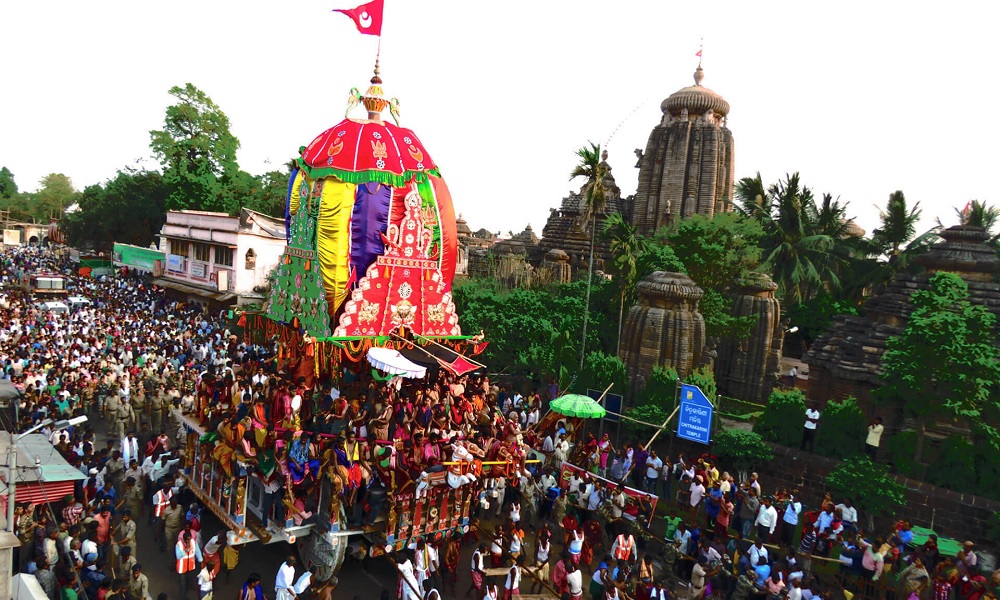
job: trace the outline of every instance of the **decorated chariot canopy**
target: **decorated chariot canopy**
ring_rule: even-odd
[[[347,117],[301,149],[290,179],[286,205],[287,246],[263,311],[270,320],[294,326],[313,338],[328,339],[390,336],[404,328],[417,336],[450,337],[462,335],[451,294],[457,251],[456,217],[449,191],[433,160],[414,132],[399,126],[399,102],[384,97],[377,60],[374,75],[365,95],[352,88],[348,101]],[[367,119],[350,118],[350,114],[361,105],[367,110]],[[388,107],[396,124],[382,121],[381,114]]]

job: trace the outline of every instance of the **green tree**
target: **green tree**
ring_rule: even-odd
[[[590,225],[590,243],[586,298],[584,310],[580,352],[580,370],[583,370],[586,348],[587,330],[589,318],[591,289],[593,278],[594,257],[597,234],[597,217],[604,209],[606,202],[606,194],[605,181],[609,168],[598,144],[590,143],[590,147],[582,147],[576,152],[579,162],[570,175],[570,180],[583,177],[586,181],[583,191],[585,205],[584,226]]]
[[[712,450],[724,464],[729,465],[738,472],[740,481],[748,480],[747,474],[749,470],[762,467],[774,459],[774,452],[765,442],[763,438],[756,432],[736,429],[721,429],[712,440]]]
[[[78,197],[78,193],[69,177],[60,173],[51,173],[42,178],[38,192],[33,197],[33,201],[29,210],[34,218],[45,223],[52,218],[59,218],[65,209],[71,205]]]
[[[231,132],[229,119],[210,97],[189,82],[183,87],[175,86],[168,91],[178,102],[166,108],[164,129],[150,131],[152,151],[163,167],[164,178],[170,190],[168,210],[189,209],[212,210],[235,214],[239,207],[239,199],[227,192],[227,184],[234,185],[233,180],[240,177],[236,154],[241,143]]]
[[[241,185],[237,195],[236,202],[243,207],[278,218],[284,218],[287,189],[290,173],[274,170],[258,176],[252,176],[241,171]]]
[[[766,440],[775,443],[795,447],[801,442],[806,410],[805,397],[802,391],[795,389],[790,390],[774,390],[769,397],[767,405],[763,413],[754,426],[753,430]]]
[[[994,332],[997,317],[984,306],[971,304],[967,285],[958,275],[940,271],[929,278],[930,289],[916,292],[913,296],[914,307],[902,335],[889,339],[883,356],[882,375],[886,385],[876,391],[879,397],[901,403],[905,411],[915,419],[918,436],[914,457],[915,462],[922,462],[927,426],[937,419],[962,420],[993,446],[1000,448],[1000,438],[995,425],[1000,414],[1000,398],[997,394],[1000,383],[1000,349],[996,344]]]
[[[854,504],[867,519],[869,532],[874,529],[873,521],[875,516],[886,514],[905,504],[905,488],[889,475],[887,467],[875,464],[866,456],[856,456],[843,461],[840,465],[829,473],[824,481],[836,497],[852,498]]]
[[[843,297],[853,304],[858,305],[870,289],[893,278],[899,273],[913,270],[915,257],[927,251],[935,240],[939,227],[935,227],[920,235],[915,235],[916,227],[922,212],[918,203],[909,208],[902,190],[890,194],[885,209],[879,209],[880,224],[873,232],[870,240],[860,240],[859,256],[852,262],[850,275],[844,278],[846,290]]]
[[[13,173],[5,166],[0,169],[0,198],[14,198],[18,193],[18,187],[14,179]]]
[[[602,391],[609,385],[613,385],[609,393],[623,393],[627,382],[625,367],[624,363],[616,356],[596,351],[587,352],[584,368],[573,387],[577,393],[585,394],[589,388]]]
[[[619,213],[615,213],[607,217],[603,225],[603,234],[609,242],[609,249],[614,259],[605,266],[620,288],[618,328],[616,347],[616,353],[620,352],[621,334],[625,305],[633,303],[636,293],[636,287],[638,283],[639,265],[640,256],[648,249],[648,243],[628,221]]]
[[[146,247],[153,241],[165,222],[166,202],[169,191],[162,175],[157,172],[126,168],[118,172],[115,177],[101,185],[88,186],[80,196],[80,210],[66,216],[62,226],[71,245],[92,246],[109,252],[116,241]]]
[[[710,218],[703,215],[693,215],[657,232],[656,239],[669,246],[677,258],[684,266],[685,271],[701,288],[725,291],[737,280],[760,266],[761,252],[758,244],[764,233],[759,223],[738,213],[728,212],[718,214]]]
[[[832,294],[824,292],[811,299],[796,305],[787,312],[791,324],[798,327],[807,344],[811,344],[814,339],[828,330],[837,315],[858,315],[858,310],[848,300],[837,300]]]
[[[867,424],[864,415],[855,398],[850,397],[840,401],[836,400],[829,401],[822,412],[815,443],[816,452],[829,457],[842,459],[861,453],[861,442],[864,438]]]
[[[904,193],[898,190],[891,194],[884,209],[879,209],[880,225],[873,232],[871,241],[875,251],[888,256],[891,259],[900,255],[908,242],[913,239],[922,212],[919,207],[919,201],[912,208],[908,207]]]
[[[841,274],[851,253],[846,240],[845,206],[827,195],[818,206],[811,190],[802,184],[798,173],[788,175],[786,179],[765,188],[759,172],[755,178],[745,178],[738,183],[736,192],[743,213],[759,222],[764,232],[760,242],[763,253],[763,268],[771,273],[787,306],[790,307],[812,297],[823,290],[836,291],[841,287]]]

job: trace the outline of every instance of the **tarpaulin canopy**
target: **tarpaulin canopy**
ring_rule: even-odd
[[[409,378],[417,379],[425,377],[427,368],[416,364],[405,357],[398,351],[394,349],[383,347],[374,347],[368,350],[367,359],[371,365],[384,372]]]

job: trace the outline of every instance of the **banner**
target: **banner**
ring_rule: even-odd
[[[21,241],[21,231],[16,229],[4,229],[3,232],[3,245],[20,245]]]
[[[625,512],[634,516],[638,515],[640,511],[639,498],[645,499],[650,505],[647,525],[651,524],[658,499],[658,496],[626,486],[624,489],[626,496],[626,503]],[[570,479],[575,474],[588,474],[592,480],[596,480],[615,489],[619,486],[616,482],[600,477],[567,462],[564,462],[561,470],[559,482],[559,487],[563,489],[568,489]]]

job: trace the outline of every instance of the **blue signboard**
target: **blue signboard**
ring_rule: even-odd
[[[711,436],[711,429],[714,407],[700,389],[696,385],[682,384],[678,422],[677,437],[709,445]]]
[[[604,418],[607,422],[619,422],[618,414],[621,413],[623,398],[621,395],[613,394],[605,394],[602,404],[608,412]],[[601,390],[588,389],[587,395],[596,401],[600,400],[602,392]]]

